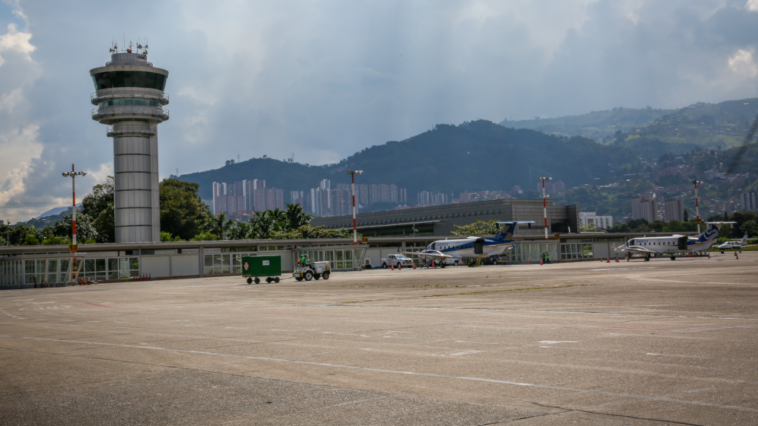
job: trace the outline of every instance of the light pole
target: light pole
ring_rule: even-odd
[[[354,241],[354,245],[357,245],[357,230],[356,213],[355,190],[355,175],[363,174],[361,170],[348,170],[347,173],[351,175],[352,183],[352,209],[353,219]]]
[[[73,163],[71,172],[63,172],[62,175],[64,177],[72,177],[72,192],[73,204],[72,227],[72,243],[70,248],[73,253],[76,253],[77,249],[76,228],[76,207],[75,184],[75,176],[85,176],[87,172],[76,172],[75,168]]]
[[[545,238],[546,242],[548,239],[548,227],[547,223],[546,204],[545,182],[553,179],[550,177],[540,177],[538,180],[542,182],[543,202],[544,225],[544,230]]]
[[[698,185],[698,184],[702,184],[704,183],[693,178],[692,183],[694,184],[695,188],[696,213],[697,219],[697,231],[699,235],[700,233],[700,225],[699,208],[698,191],[697,193]]]

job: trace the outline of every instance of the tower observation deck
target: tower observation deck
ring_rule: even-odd
[[[96,91],[91,95],[91,103],[97,107],[92,110],[92,119],[107,125],[107,136],[113,138],[115,191],[115,238],[117,243],[148,242],[160,242],[159,171],[157,125],[169,119],[169,111],[163,107],[169,103],[169,97],[164,91],[169,71],[154,67],[147,59],[147,51],[132,53],[131,49],[118,53],[114,47],[111,59],[104,67],[93,68],[90,72]],[[143,47],[138,44],[138,51]]]

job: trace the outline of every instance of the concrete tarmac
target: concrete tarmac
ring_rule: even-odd
[[[731,254],[700,258],[602,263],[598,261],[567,264],[466,267],[450,267],[442,269],[334,273],[329,281],[296,282],[289,277],[278,284],[247,285],[240,276],[0,292],[0,425],[538,425],[758,425],[758,253],[745,253],[738,260]]]

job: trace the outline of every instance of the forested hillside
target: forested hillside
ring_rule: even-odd
[[[424,190],[452,193],[492,189],[510,190],[515,184],[531,189],[538,176],[549,175],[572,186],[609,178],[625,170],[633,170],[637,161],[635,153],[629,149],[602,145],[583,137],[564,138],[531,130],[507,128],[484,120],[458,125],[438,125],[432,130],[399,142],[395,141],[365,149],[343,160],[339,164],[324,166],[309,166],[270,159],[257,158],[228,165],[219,169],[181,176],[180,179],[200,184],[200,195],[205,199],[211,198],[212,182],[232,182],[247,179],[266,179],[267,186],[289,190],[306,190],[317,186],[320,179],[330,179],[333,185],[350,182],[346,171],[351,168],[364,170],[359,182],[396,184],[408,189],[409,199],[415,200],[415,193]],[[285,192],[285,202],[289,202],[289,195]]]
[[[513,121],[504,120],[500,124],[506,127],[532,129],[551,134],[570,136],[584,136],[600,142],[635,148],[644,155],[656,157],[666,152],[677,154],[690,151],[697,146],[708,148],[725,148],[738,146],[758,113],[758,98],[727,101],[715,104],[705,103],[698,103],[679,109],[668,110],[648,108],[642,109],[620,108],[574,116]]]
[[[617,131],[630,132],[647,125],[664,116],[675,112],[677,110],[654,109],[649,107],[642,109],[623,108],[619,107],[611,110],[601,111],[595,111],[580,115],[551,118],[537,118],[529,120],[518,120],[510,121],[506,119],[501,122],[502,126],[520,129],[531,129],[551,134],[566,136],[582,136],[601,142],[611,139]]]

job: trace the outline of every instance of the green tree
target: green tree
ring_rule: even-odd
[[[232,226],[228,234],[228,238],[231,240],[242,240],[251,238],[252,227],[250,223],[234,221]]]
[[[92,221],[88,215],[77,212],[77,243],[84,243],[90,241],[98,242],[98,234],[92,223]],[[65,238],[70,238],[72,234],[72,215],[67,215],[62,219],[57,220],[53,227],[53,235]]]
[[[160,236],[160,237],[161,242],[171,242],[184,241],[178,236],[172,236],[169,232],[161,231]]]
[[[284,213],[286,220],[286,227],[289,229],[296,229],[301,227],[301,226],[309,224],[312,218],[312,216],[304,212],[302,208],[299,204],[287,204],[286,209]]]
[[[44,245],[66,245],[71,244],[71,242],[70,238],[62,237],[54,235],[50,235],[43,240],[41,244]]]
[[[34,227],[30,227],[32,228],[26,234],[24,238],[24,241],[22,245],[39,245],[41,244],[40,240],[41,234]]]
[[[232,221],[228,220],[225,214],[223,213],[215,217],[211,216],[206,223],[206,231],[216,236],[216,240],[226,240],[228,232],[229,232],[233,225]]]
[[[451,232],[453,235],[464,236],[471,236],[494,235],[498,232],[496,222],[496,220],[492,220],[485,222],[480,220],[471,224],[459,226],[460,225],[453,225],[456,229]]]
[[[94,186],[91,193],[87,194],[82,201],[82,205],[81,214],[91,218],[91,223],[96,233],[92,238],[98,242],[105,243],[115,242],[115,210],[114,205],[115,189],[114,178],[108,175],[105,182]],[[79,212],[77,212],[77,226],[79,223]]]
[[[322,226],[316,227],[309,225],[304,225],[298,228],[289,230],[279,230],[272,232],[270,239],[311,239],[334,238],[348,238],[352,237],[352,231],[344,228],[336,229],[326,229]],[[358,234],[358,238],[361,238],[361,234]]]
[[[287,230],[281,225],[277,223],[274,214],[269,210],[261,212],[256,212],[255,216],[251,217],[249,220],[250,228],[251,226],[250,235],[256,239],[268,239],[272,238],[272,232],[279,231],[287,232]]]
[[[209,232],[205,232],[197,235],[193,237],[190,241],[211,241],[218,240],[218,238],[213,234]]]
[[[749,220],[745,222],[744,222],[740,228],[740,230],[743,234],[747,233],[749,237],[752,236],[756,235],[756,221],[754,220]]]
[[[98,237],[98,242],[107,243],[115,242],[115,206],[112,202],[104,208],[92,222],[93,227],[97,233]]]
[[[197,183],[186,182],[175,179],[165,179],[159,184],[161,230],[185,240],[190,240],[207,228],[207,223],[212,217],[210,210],[198,194],[199,187]]]

